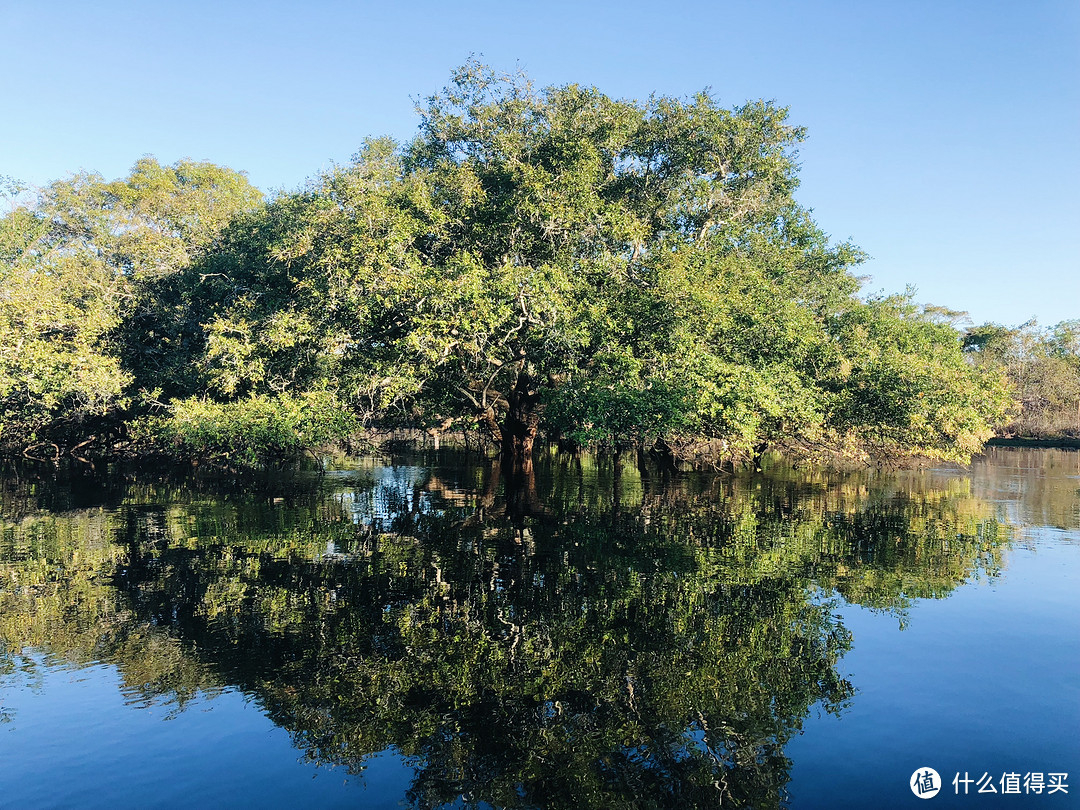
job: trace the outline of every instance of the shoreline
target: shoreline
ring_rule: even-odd
[[[1080,449],[1080,438],[1074,437],[1043,438],[1023,437],[993,437],[986,442],[986,447],[1040,448],[1053,449]]]

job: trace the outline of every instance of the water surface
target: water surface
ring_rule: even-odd
[[[794,807],[922,806],[907,785],[914,770],[929,765],[945,778],[936,804],[1075,807],[1080,785],[1053,794],[1000,795],[1004,774],[1080,773],[1080,453],[997,449],[965,469],[843,473],[773,468],[758,476],[666,475],[628,460],[540,458],[534,477],[506,480],[489,466],[459,455],[353,460],[327,474],[283,472],[248,481],[116,470],[110,475],[13,469],[4,477],[0,516],[0,805],[17,807]],[[953,775],[992,776],[1000,794],[953,795]]]

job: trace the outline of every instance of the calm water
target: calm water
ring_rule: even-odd
[[[666,478],[630,462],[540,460],[534,479],[506,483],[489,468],[460,456],[354,461],[324,476],[286,473],[245,483],[118,472],[107,478],[9,469],[3,480],[0,518],[0,807],[833,808],[951,806],[1080,806],[1080,453],[995,450],[966,469],[848,474],[773,469],[760,476]],[[929,806],[908,787],[915,769],[934,767],[945,784]],[[1004,796],[1010,773],[1043,775],[1043,792]],[[968,773],[968,795],[955,795],[952,779]],[[1050,794],[1051,780],[1070,785]]]

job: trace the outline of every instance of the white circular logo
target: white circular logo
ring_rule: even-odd
[[[922,799],[928,799],[934,797],[938,793],[942,786],[941,779],[937,771],[932,768],[924,766],[917,769],[910,778],[909,784],[914,795]]]

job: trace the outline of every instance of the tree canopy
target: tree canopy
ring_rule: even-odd
[[[149,384],[149,373],[141,380],[133,371],[147,369],[138,350],[169,352],[154,333],[138,333],[146,312],[160,304],[146,297],[147,282],[188,268],[195,253],[208,246],[239,211],[255,207],[263,196],[239,173],[210,164],[181,161],[167,168],[149,157],[137,162],[128,178],[108,183],[98,174],[82,173],[41,190],[33,204],[12,205],[0,228],[0,443],[22,449],[58,442],[74,446],[109,428],[110,418],[127,411],[140,383]]]
[[[30,371],[5,357],[1,390],[18,444],[74,410],[127,408],[151,417],[135,435],[192,452],[206,449],[205,415],[241,426],[255,412],[279,439],[299,419],[319,438],[364,426],[478,430],[509,457],[527,459],[538,436],[575,447],[649,447],[684,458],[747,459],[768,447],[856,456],[968,458],[1006,417],[1011,398],[998,368],[965,360],[958,333],[914,306],[909,298],[862,300],[854,270],[865,256],[852,244],[832,242],[793,195],[798,185],[797,146],[806,135],[776,103],[759,101],[728,108],[706,91],[686,100],[656,95],[644,102],[611,99],[594,88],[572,85],[537,90],[524,75],[502,75],[472,61],[453,73],[451,84],[419,106],[420,132],[407,144],[373,138],[349,162],[263,204],[240,174],[199,163],[164,167],[144,159],[124,182],[108,184],[89,176],[56,185],[34,209],[18,209],[8,216],[4,279],[18,273],[71,290],[42,252],[17,247],[43,228],[62,244],[64,261],[92,262],[103,276],[79,302],[98,302],[99,315],[79,321],[89,379],[56,371],[76,392],[53,384],[50,396],[13,393]],[[25,363],[64,369],[63,362],[26,355]],[[0,317],[0,329],[22,330],[17,314]],[[47,301],[61,292],[44,288],[33,300]],[[68,220],[91,223],[76,237]]]
[[[1042,328],[1033,320],[1015,328],[986,324],[969,328],[963,339],[964,350],[977,365],[1001,371],[1006,375],[1017,397],[1019,406],[1003,431],[1008,435],[1038,438],[1080,437],[1080,320],[1065,321],[1049,328]]]

